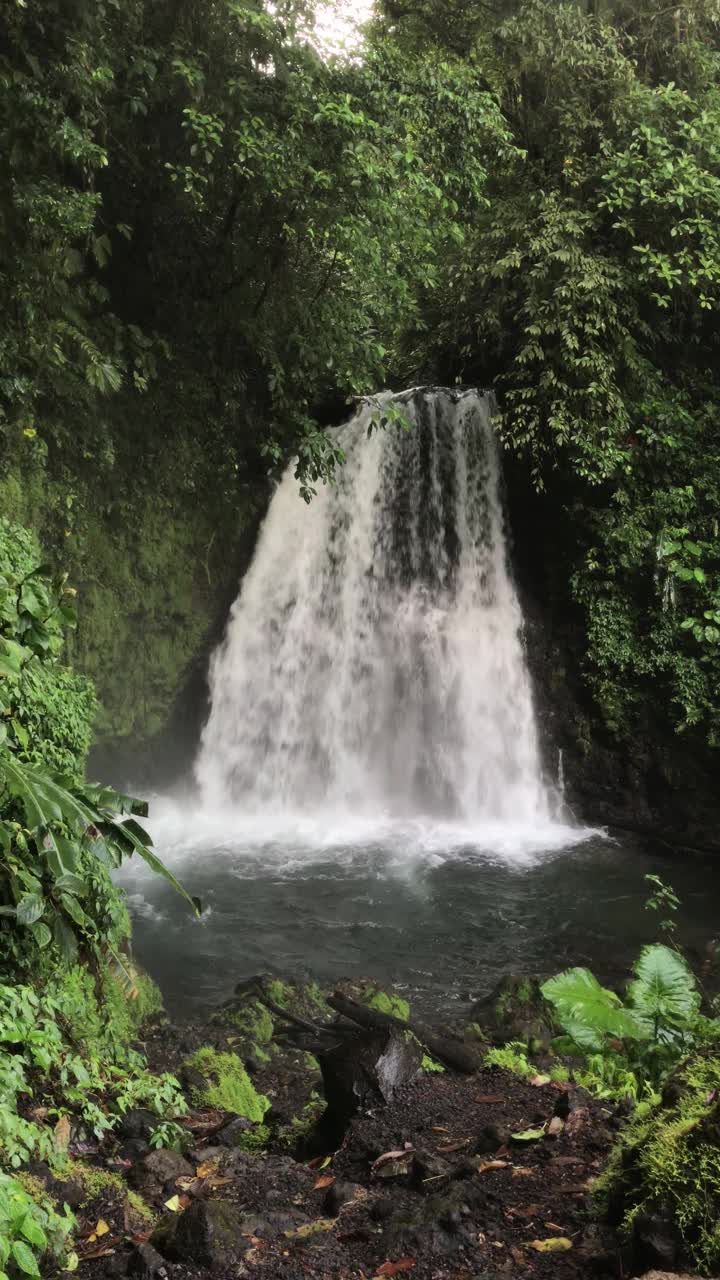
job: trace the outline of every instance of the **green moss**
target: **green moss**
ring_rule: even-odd
[[[445,1071],[445,1067],[436,1060],[427,1054],[423,1054],[422,1063],[422,1069],[427,1072],[434,1073],[442,1073]]]
[[[320,1012],[326,1016],[330,1015],[333,1012],[328,1004],[324,994],[318,983],[312,982],[305,987],[305,996]]]
[[[132,1212],[136,1218],[146,1224],[151,1225],[156,1221],[156,1216],[138,1193],[131,1189],[127,1189],[126,1193],[128,1204]]]
[[[274,1023],[271,1013],[257,998],[249,998],[240,1005],[223,1010],[217,1015],[217,1020],[224,1025],[230,1026],[256,1045],[269,1043],[272,1039],[274,1031]]]
[[[109,1195],[118,1196],[123,1200],[127,1198],[128,1187],[120,1175],[95,1166],[86,1165],[80,1162],[74,1162],[71,1175],[81,1183],[87,1202]]]
[[[236,1148],[248,1152],[254,1152],[265,1148],[271,1137],[271,1130],[267,1125],[261,1124],[257,1124],[254,1129],[239,1135],[236,1144]]]
[[[637,1216],[661,1200],[670,1205],[687,1254],[701,1271],[707,1274],[716,1272],[720,1264],[720,1134],[720,1056],[697,1056],[686,1064],[674,1077],[680,1089],[680,1099],[672,1106],[646,1110],[631,1123],[612,1155],[605,1173],[594,1185],[595,1206],[600,1210],[620,1201],[624,1210],[623,1227],[628,1234]]]
[[[480,1040],[481,1041],[487,1038],[486,1033],[481,1025],[476,1022],[467,1023],[464,1029],[464,1035],[466,1039]]]
[[[396,995],[392,995],[378,987],[367,991],[365,1001],[368,1007],[392,1016],[402,1021],[407,1022],[410,1016],[410,1006],[407,1001]]]
[[[291,997],[291,991],[288,985],[277,979],[273,979],[268,983],[266,988],[268,997],[276,1004],[285,1008],[289,1002]]]
[[[239,1115],[259,1123],[270,1106],[269,1099],[257,1093],[240,1058],[233,1053],[220,1053],[208,1046],[196,1052],[188,1061],[187,1065],[200,1072],[208,1081],[207,1089],[193,1091],[196,1101]]]

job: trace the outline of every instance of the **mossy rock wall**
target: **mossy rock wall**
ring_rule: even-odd
[[[646,1237],[657,1230],[657,1220],[662,1222],[665,1235],[677,1241],[677,1262],[697,1267],[703,1275],[716,1276],[720,1270],[720,1048],[688,1058],[665,1088],[661,1105],[653,1109],[640,1108],[638,1117],[627,1128],[595,1190],[596,1204],[633,1245],[634,1261],[643,1266],[654,1261],[646,1256]]]
[[[251,556],[258,528],[268,499],[264,480],[255,487],[237,485],[197,456],[198,443],[190,440],[163,453],[139,448],[98,468],[95,458],[84,467],[38,455],[20,458],[0,475],[0,507],[5,515],[37,533],[46,559],[67,570],[78,593],[78,629],[69,641],[67,660],[94,680],[100,702],[95,726],[93,772],[120,782],[167,780],[157,774],[160,760],[168,778],[184,767],[191,758],[205,709],[205,675],[211,650],[221,637],[227,615]]]

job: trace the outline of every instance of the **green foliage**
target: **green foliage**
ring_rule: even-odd
[[[29,1159],[43,1159],[54,1165],[64,1161],[64,1147],[55,1140],[54,1124],[59,1116],[69,1112],[88,1137],[100,1137],[111,1130],[127,1110],[143,1105],[162,1117],[183,1114],[187,1107],[174,1077],[150,1075],[143,1057],[129,1046],[150,1004],[149,996],[130,1002],[117,977],[107,969],[98,981],[84,968],[78,966],[43,984],[39,989],[27,984],[0,985],[0,1164],[16,1169]],[[47,1110],[47,1120],[29,1119],[20,1114],[19,1098],[33,1097],[35,1106]]]
[[[368,1007],[396,1018],[406,1023],[410,1016],[410,1007],[409,1002],[394,994],[385,991],[378,987],[372,987],[365,992],[362,998]]]
[[[220,1053],[208,1046],[197,1051],[188,1061],[188,1065],[207,1077],[207,1087],[196,1091],[196,1100],[204,1105],[213,1106],[260,1123],[271,1104],[268,1098],[257,1093],[240,1058],[233,1053]]]
[[[568,970],[543,984],[543,995],[553,1006],[566,1036],[552,1043],[555,1052],[584,1059],[576,1078],[600,1097],[627,1096],[651,1096],[668,1073],[692,1047],[720,1039],[720,1024],[700,1015],[701,1002],[696,981],[682,954],[660,943],[644,947],[634,966],[624,1004],[616,994],[601,987],[592,974],[584,969]]]
[[[191,1137],[187,1129],[173,1121],[163,1121],[154,1128],[150,1137],[150,1146],[154,1149],[167,1149],[182,1153],[188,1149],[191,1143]]]
[[[529,1062],[527,1054],[527,1044],[523,1042],[510,1042],[503,1047],[490,1049],[485,1055],[484,1062],[487,1067],[495,1067],[506,1070],[525,1078],[537,1074],[537,1069]]]
[[[720,1263],[720,1233],[717,1226],[720,1207],[720,1147],[718,1143],[718,1095],[720,1091],[720,1064],[717,1055],[700,1054],[689,1058],[672,1077],[677,1101],[640,1112],[627,1128],[613,1153],[609,1166],[595,1186],[597,1208],[620,1207],[625,1229],[629,1233],[638,1214],[655,1206],[661,1201],[669,1207],[682,1240],[684,1251],[703,1274],[715,1274]]]
[[[65,1246],[68,1236],[74,1225],[74,1219],[67,1206],[62,1214],[56,1212],[47,1198],[33,1197],[17,1179],[0,1171],[0,1280],[8,1280],[9,1275],[40,1277],[40,1266],[46,1256],[61,1264],[68,1261]]]
[[[421,1066],[423,1071],[431,1073],[442,1073],[445,1071],[445,1067],[439,1062],[426,1053],[423,1053]]]
[[[51,775],[22,764],[14,755],[0,751],[0,799],[8,816],[0,822],[0,845],[4,854],[0,869],[0,915],[6,928],[1,936],[8,955],[20,966],[31,962],[35,949],[55,948],[65,963],[72,964],[82,951],[101,957],[108,949],[117,959],[116,948],[127,931],[127,917],[123,902],[112,883],[110,872],[135,853],[173,885],[198,914],[200,908],[153,853],[149,836],[130,814],[138,809],[136,802],[107,788],[76,785],[72,791]]]

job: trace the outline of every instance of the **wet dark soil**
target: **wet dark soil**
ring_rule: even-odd
[[[589,1185],[602,1168],[620,1122],[610,1109],[573,1089],[536,1076],[534,1084],[495,1068],[469,1075],[424,1072],[397,1092],[389,1104],[356,1113],[339,1147],[308,1157],[308,1145],[274,1142],[268,1150],[251,1153],[224,1145],[223,1127],[232,1116],[194,1109],[184,1122],[192,1143],[184,1158],[165,1152],[148,1173],[146,1147],[128,1144],[96,1157],[138,1187],[161,1224],[160,1233],[141,1223],[117,1194],[104,1194],[82,1208],[79,1235],[80,1275],[89,1280],[130,1275],[146,1280],[231,1280],[258,1275],[286,1280],[360,1280],[406,1274],[413,1280],[574,1280],[626,1274],[613,1236],[592,1221]],[[176,1069],[193,1049],[224,1034],[216,1028],[194,1024],[156,1028],[146,1046],[156,1069]],[[307,1068],[299,1086],[298,1075],[287,1060],[257,1081],[279,1112],[291,1108],[307,1087]],[[101,1219],[108,1228],[99,1238],[96,1228]]]

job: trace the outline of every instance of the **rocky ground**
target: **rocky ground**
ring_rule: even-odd
[[[270,1005],[282,1001],[292,1022],[268,1018],[249,987],[236,1006],[205,1025],[154,1025],[144,1046],[155,1069],[176,1071],[185,1089],[190,1111],[180,1119],[183,1151],[151,1148],[149,1140],[158,1118],[144,1111],[129,1112],[111,1140],[98,1149],[74,1152],[81,1175],[54,1190],[77,1208],[79,1274],[88,1280],[130,1276],[145,1280],[219,1280],[266,1276],[292,1280],[355,1280],[408,1275],[413,1280],[519,1280],[623,1277],[639,1273],[610,1230],[592,1220],[590,1191],[622,1123],[622,1116],[568,1084],[553,1082],[540,1065],[537,1076],[524,1079],[498,1067],[440,1069],[410,1032],[383,1020],[384,1012],[406,1015],[401,1001],[373,995],[379,1025],[361,1028],[336,1015],[317,991],[273,985]],[[341,1031],[317,1045],[317,1026],[331,1027],[330,1014]],[[453,1057],[453,1039],[444,1031],[435,1045]]]

